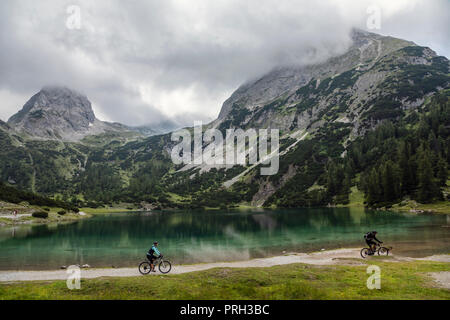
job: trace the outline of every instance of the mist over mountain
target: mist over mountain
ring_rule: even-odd
[[[276,69],[261,77],[252,82],[248,82],[237,89],[223,104],[219,117],[220,120],[225,117],[235,105],[246,108],[253,108],[259,104],[263,104],[276,98],[282,95],[287,95],[291,94],[308,83],[312,79],[320,80],[335,76],[356,67],[364,68],[368,69],[371,63],[394,51],[407,46],[415,45],[413,42],[387,37],[357,29],[353,29],[351,33],[352,44],[349,49],[345,54],[328,59],[325,63],[315,64],[311,64],[304,66],[298,66],[294,65]]]
[[[385,205],[408,199],[434,201],[447,198],[446,175],[450,157],[449,120],[449,100],[450,92],[449,61],[429,48],[416,45],[409,41],[362,31],[354,30],[352,34],[353,43],[348,51],[318,64],[277,68],[263,76],[240,86],[224,103],[218,119],[205,126],[218,128],[223,133],[230,128],[275,128],[280,130],[280,168],[275,176],[260,176],[260,166],[190,165],[174,165],[169,154],[174,144],[169,133],[152,135],[159,130],[170,130],[171,123],[159,128],[126,126],[102,122],[95,118],[90,102],[86,97],[66,88],[45,88],[26,103],[23,109],[8,121],[8,125],[0,123],[3,152],[0,156],[0,180],[14,181],[17,186],[48,195],[64,193],[78,203],[83,199],[93,205],[110,204],[114,202],[147,203],[161,207],[215,207],[240,204],[287,207],[345,204],[353,192],[363,193],[368,205]]]

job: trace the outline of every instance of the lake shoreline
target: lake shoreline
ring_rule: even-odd
[[[2,243],[2,249],[0,253],[0,270],[41,270],[58,269],[63,266],[88,264],[95,268],[118,268],[134,266],[144,259],[152,241],[159,240],[162,251],[174,264],[185,264],[243,260],[277,256],[290,252],[310,252],[342,248],[365,247],[363,236],[367,231],[376,230],[380,232],[381,239],[386,245],[394,247],[394,254],[415,257],[422,257],[435,254],[448,253],[449,229],[450,225],[445,216],[426,214],[414,215],[389,212],[375,212],[358,209],[324,208],[303,210],[254,210],[227,212],[164,212],[100,214],[88,219],[69,224],[58,223],[36,226],[31,225],[0,228],[0,239]],[[190,252],[194,246],[196,252]]]
[[[293,208],[252,206],[248,204],[243,204],[226,208],[226,209],[218,207],[216,208],[211,207],[197,208],[197,210],[208,212],[221,211],[246,210],[259,209],[266,210],[275,209],[309,209],[332,208],[356,208],[368,210],[379,211],[404,212],[414,214],[418,214],[422,213],[429,214],[443,214],[450,215],[450,202],[444,201],[435,202],[428,204],[422,204],[412,200],[408,200],[393,205],[389,207],[368,207],[361,203],[351,203],[344,205],[336,205],[317,207],[297,207]],[[121,207],[112,207],[110,208],[93,209],[87,208],[82,208],[86,213],[96,214],[122,212],[158,212],[171,211],[175,212],[186,211],[186,209],[172,208],[164,208],[160,210],[142,210],[144,209],[131,210]]]
[[[174,265],[170,274],[180,274],[203,271],[218,268],[267,268],[298,263],[303,264],[319,266],[330,266],[334,265],[347,266],[361,266],[371,261],[376,262],[400,262],[431,261],[445,263],[450,263],[450,254],[435,255],[422,258],[416,258],[404,256],[392,255],[385,257],[374,256],[364,259],[359,255],[360,248],[342,248],[338,249],[306,253],[297,253],[293,252],[273,257],[252,259],[240,261]],[[61,269],[59,270],[49,270],[27,271],[16,270],[0,271],[0,282],[43,281],[67,280],[67,270]],[[107,277],[128,277],[141,276],[136,265],[135,267],[123,268],[81,268],[81,277],[85,279],[91,279]],[[161,275],[158,272],[151,275]]]
[[[23,226],[25,225],[34,226],[50,224],[62,224],[73,223],[84,219],[88,219],[94,216],[83,212],[77,213],[68,213],[64,215],[50,214],[48,218],[36,218],[31,216],[31,214],[20,214],[16,216],[0,216],[0,228],[6,227]]]
[[[159,213],[168,212],[178,212],[187,211],[184,209],[169,208],[161,210],[131,210],[127,208],[116,207],[98,209],[90,208],[82,208],[79,213],[69,213],[63,216],[53,215],[45,219],[32,217],[31,214],[20,214],[16,217],[9,215],[0,215],[0,227],[9,227],[17,225],[38,225],[56,223],[70,223],[78,221],[82,219],[91,218],[97,215],[102,215],[118,213],[136,212],[140,212],[144,213],[149,212]],[[410,203],[403,205],[395,205],[389,208],[371,208],[360,205],[342,205],[322,207],[317,207],[318,209],[323,208],[358,208],[368,210],[397,212],[413,214],[437,214],[450,215],[450,210],[449,205],[444,202],[443,203],[421,204],[417,204],[411,205]],[[226,211],[260,209],[264,210],[279,209],[283,208],[246,206],[248,205],[225,209]],[[220,208],[202,208],[201,211],[210,212],[225,210]],[[297,208],[284,208],[286,209],[312,209],[305,207],[299,207]]]

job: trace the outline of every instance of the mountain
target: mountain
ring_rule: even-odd
[[[166,120],[155,124],[148,125],[134,126],[128,126],[128,128],[132,131],[138,132],[144,136],[148,136],[147,137],[155,135],[168,133],[176,130],[183,127],[176,122],[171,120]]]
[[[322,64],[303,66],[294,66],[278,68],[256,80],[245,84],[238,88],[224,103],[219,115],[219,119],[225,119],[233,109],[240,108],[255,109],[283,95],[290,95],[307,84],[313,79],[320,81],[331,77],[335,77],[345,72],[355,68],[361,71],[367,71],[381,58],[399,49],[409,46],[414,46],[414,43],[407,41],[390,37],[385,37],[380,35],[359,30],[352,30],[352,36],[353,44],[346,53],[341,56],[332,58]]]
[[[78,141],[89,135],[96,135],[108,132],[125,132],[129,131],[126,127],[120,124],[104,122],[97,119],[92,109],[91,103],[87,97],[73,90],[63,87],[51,86],[53,87],[45,87],[32,97],[28,101],[19,112],[12,116],[8,121],[8,125],[18,132],[25,133],[31,136],[46,139],[53,139],[67,141]]]
[[[10,128],[7,123],[3,122],[5,121],[0,120],[0,129],[5,131],[9,131],[10,129]]]
[[[292,141],[283,147],[296,146],[304,134],[320,147],[314,157],[322,172],[326,163],[331,157],[344,156],[347,148],[355,140],[374,129],[384,121],[399,121],[424,105],[428,98],[438,92],[449,87],[449,61],[444,57],[437,56],[430,48],[418,46],[411,42],[354,29],[352,33],[353,44],[345,54],[332,58],[321,64],[302,67],[286,67],[275,70],[254,81],[244,84],[224,103],[218,119],[211,125],[222,130],[230,127],[249,128],[277,128],[285,138],[289,137]],[[281,159],[281,173],[269,179],[255,178],[255,169],[240,177],[239,180],[249,180],[259,188],[251,200],[254,205],[264,204],[273,194],[287,191],[282,187],[305,167],[298,165],[296,159],[284,160],[290,155],[284,155]],[[236,180],[229,179],[225,185],[229,188]],[[204,166],[197,166],[204,171]],[[315,180],[320,178],[315,174]],[[322,158],[324,152],[327,156]]]
[[[255,81],[243,85],[224,103],[217,121],[226,125],[233,124],[279,128],[285,131],[296,129],[305,129],[313,123],[322,119],[329,108],[338,108],[342,121],[355,121],[359,124],[360,116],[371,109],[376,102],[387,94],[382,86],[389,86],[389,81],[393,81],[397,74],[402,74],[401,82],[415,81],[408,77],[427,65],[433,70],[433,78],[426,82],[432,82],[437,77],[446,77],[445,65],[439,70],[434,70],[445,64],[446,58],[437,56],[431,49],[416,46],[411,42],[354,29],[352,33],[353,44],[347,52],[341,56],[332,58],[321,64],[303,67],[287,67],[275,70]],[[400,108],[405,108],[414,103],[420,104],[419,99],[430,92],[419,94],[418,100],[413,97],[401,102]],[[401,83],[410,90],[421,86],[420,78],[416,84]],[[395,83],[394,91],[399,88]],[[432,90],[426,86],[425,90]]]
[[[0,181],[15,181],[18,187],[48,195],[61,194],[88,205],[101,205],[115,202],[152,203],[164,207],[209,207],[230,206],[243,203],[259,206],[289,207],[346,204],[351,198],[360,197],[370,206],[387,206],[410,199],[423,202],[439,201],[448,197],[447,175],[450,164],[450,90],[449,61],[428,48],[401,39],[356,30],[352,32],[353,44],[346,53],[315,65],[279,68],[241,86],[224,103],[218,119],[205,126],[218,128],[223,134],[227,128],[280,128],[280,165],[277,175],[260,176],[260,166],[238,166],[174,165],[169,157],[173,144],[170,133],[148,137],[136,136],[119,140],[85,136],[84,140],[47,140],[62,137],[61,131],[83,135],[96,126],[90,106],[83,97],[70,98],[74,117],[67,111],[58,111],[58,116],[52,118],[61,102],[48,104],[48,98],[31,99],[20,113],[8,122],[11,127],[43,137],[39,140],[1,130]],[[38,105],[35,121],[33,105]],[[52,105],[51,110],[45,109],[44,105]]]

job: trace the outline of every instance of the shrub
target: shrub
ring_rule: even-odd
[[[67,212],[64,210],[60,210],[59,212],[58,210],[58,215],[65,215]]]
[[[48,218],[48,212],[44,211],[36,211],[38,212],[34,212],[33,211],[32,216],[36,218],[41,218],[45,219]]]
[[[48,207],[42,209],[46,211],[49,212],[50,210],[50,208],[46,208]]]
[[[101,205],[93,201],[90,201],[86,203],[86,205],[87,207],[95,209],[101,206]]]

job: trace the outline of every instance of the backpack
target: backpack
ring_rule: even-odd
[[[365,239],[374,239],[374,233],[372,232],[367,232],[364,236]]]

